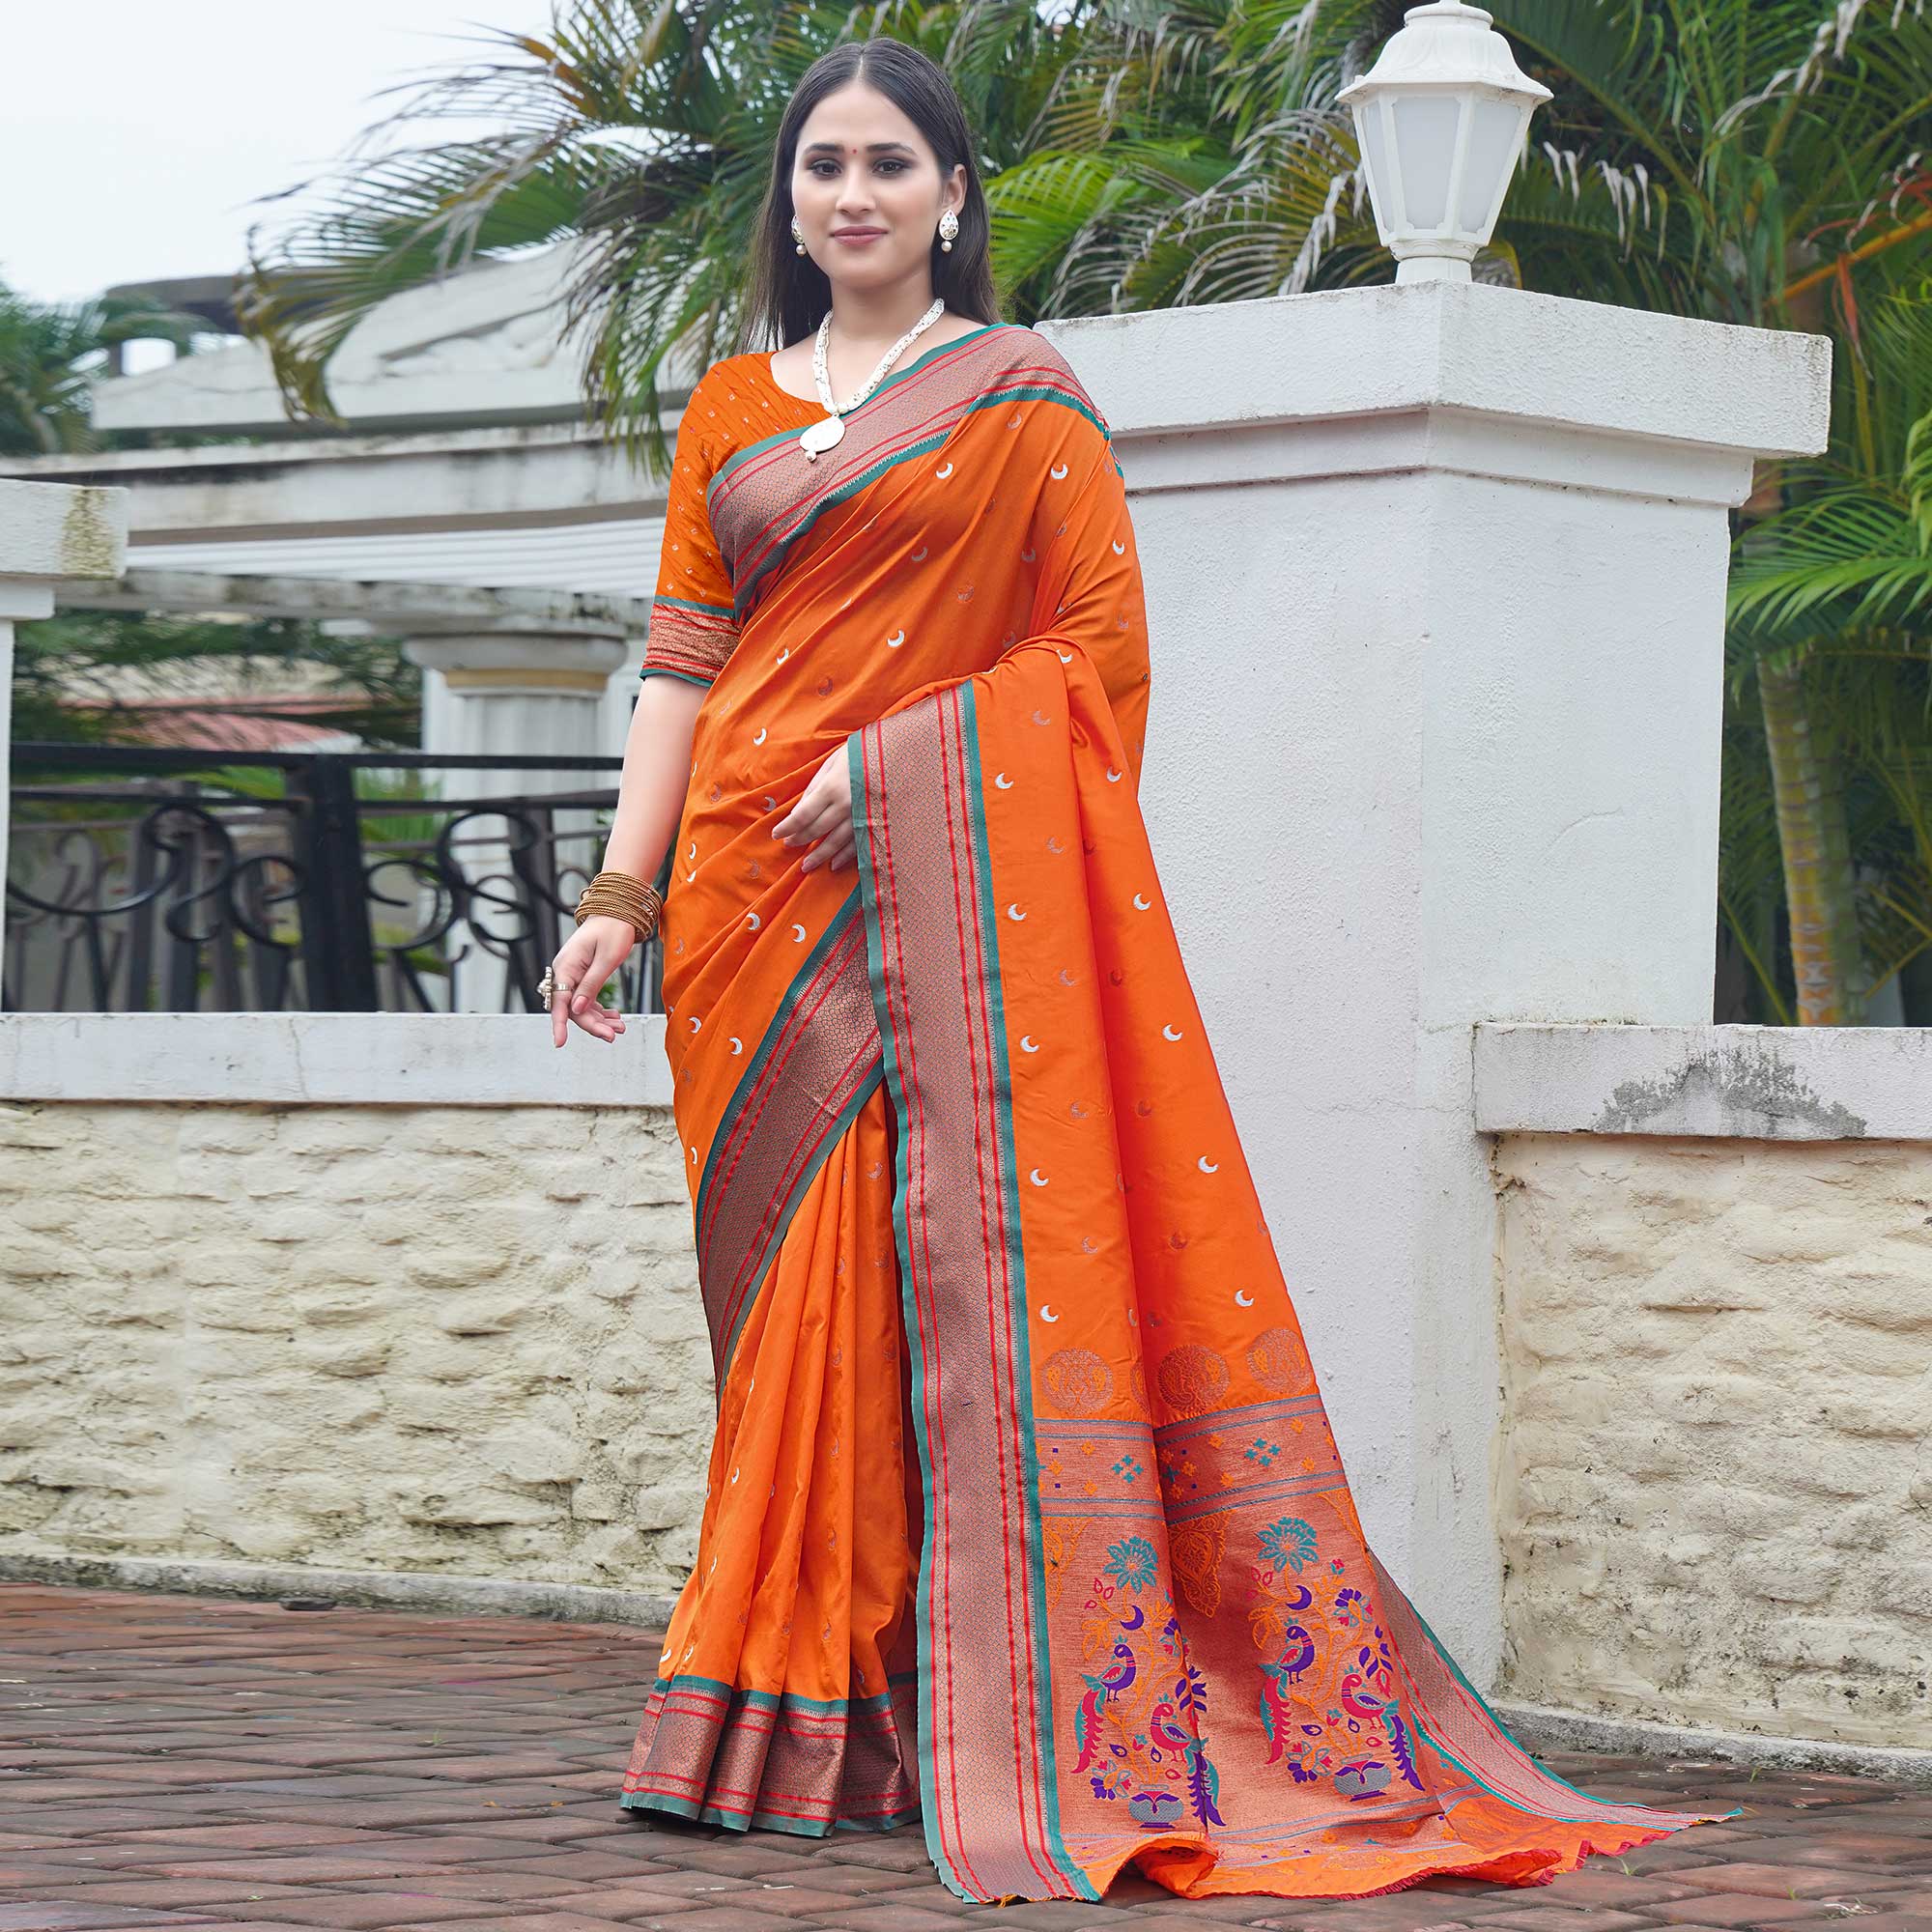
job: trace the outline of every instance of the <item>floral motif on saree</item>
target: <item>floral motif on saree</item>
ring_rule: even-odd
[[[816,465],[795,443],[818,406],[779,389],[762,355],[714,364],[687,405],[646,670],[705,682],[665,927],[667,1038],[718,1380],[719,1420],[696,1565],[672,1619],[625,1784],[625,1803],[803,1832],[876,1828],[917,1813],[943,1880],[964,1898],[1096,1898],[1130,1861],[1175,1891],[1360,1896],[1449,1872],[1524,1885],[1711,1816],[1608,1804],[1552,1777],[1508,1736],[1368,1548],[1173,930],[1137,802],[1150,680],[1140,561],[1110,430],[1060,354],[1031,328],[995,323],[924,353],[881,384]],[[822,761],[843,750],[859,866],[807,873],[770,832]]]

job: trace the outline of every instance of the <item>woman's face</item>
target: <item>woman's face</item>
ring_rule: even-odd
[[[960,210],[965,197],[965,167],[960,163],[943,178],[935,155],[917,127],[889,98],[864,81],[853,81],[823,98],[802,125],[791,179],[793,205],[809,254],[835,283],[870,290],[914,278],[928,278],[939,218],[945,209]]]

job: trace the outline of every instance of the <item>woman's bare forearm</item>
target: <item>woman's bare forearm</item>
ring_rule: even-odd
[[[647,881],[655,881],[675,832],[690,779],[693,730],[705,689],[679,677],[656,674],[642,679],[627,736],[617,802],[602,863],[604,869],[620,871]]]

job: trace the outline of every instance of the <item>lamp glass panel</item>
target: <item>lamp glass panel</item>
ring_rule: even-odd
[[[1397,153],[1405,212],[1404,228],[1410,232],[1431,232],[1440,230],[1447,216],[1451,167],[1454,159],[1458,114],[1463,102],[1454,95],[1431,94],[1401,97],[1394,100]]]
[[[1373,97],[1356,108],[1358,137],[1367,162],[1372,199],[1383,230],[1392,230],[1403,223],[1403,213],[1388,150],[1386,110],[1382,99]]]
[[[1477,96],[1469,104],[1472,116],[1460,189],[1457,227],[1473,236],[1484,234],[1492,221],[1514,165],[1516,149],[1522,128],[1521,109],[1516,101],[1506,99]]]

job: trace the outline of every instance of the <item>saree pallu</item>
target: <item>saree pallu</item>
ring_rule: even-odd
[[[641,1719],[621,1802],[729,1824],[817,1833],[920,1819],[945,1883],[967,1899],[1096,1897],[1129,1861],[1179,1894],[1364,1895],[1444,1872],[1525,1885],[1712,1816],[1608,1804],[1553,1777],[1512,1741],[1368,1547],[1180,955],[1137,804],[1150,675],[1140,564],[1111,432],[1059,352],[1029,327],[995,323],[925,353],[879,386],[815,465],[795,438],[821,411],[777,386],[761,355],[713,364],[685,411],[645,669],[705,684],[664,930],[667,1039],[720,1400],[699,1546]],[[807,871],[771,830],[828,755],[846,758],[858,865]]]

